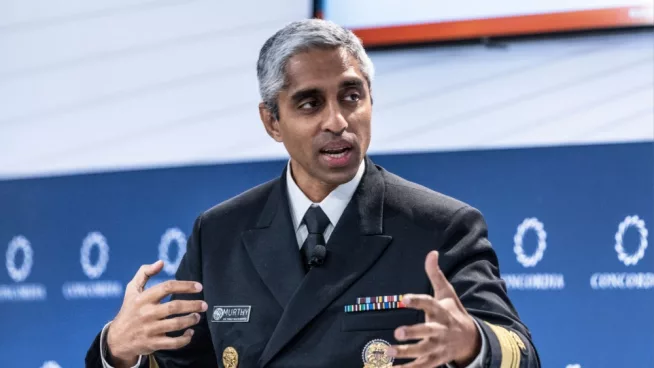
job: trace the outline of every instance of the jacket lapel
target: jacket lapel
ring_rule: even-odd
[[[260,366],[265,366],[313,319],[327,307],[370,268],[392,240],[391,236],[383,235],[382,222],[385,184],[381,173],[368,158],[365,173],[360,184],[342,216],[327,244],[327,255],[323,266],[310,270],[290,300],[260,359]]]
[[[262,279],[282,308],[285,308],[291,297],[305,276],[296,236],[294,230],[289,208],[286,190],[286,176],[285,171],[272,189],[254,228],[246,231],[242,235],[243,242],[254,266]]]

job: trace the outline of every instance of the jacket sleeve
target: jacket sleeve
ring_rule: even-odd
[[[184,347],[174,350],[160,350],[149,356],[149,367],[171,368],[184,367],[217,367],[217,363],[207,321],[207,315],[212,312],[210,306],[207,311],[200,314],[201,318],[198,324],[192,327],[194,332],[190,343]],[[187,242],[187,250],[179,265],[175,278],[179,280],[200,282],[205,289],[208,285],[204,283],[202,272],[201,235],[202,215],[195,220],[192,233]],[[171,296],[171,300],[204,300],[204,292],[193,294],[176,294]],[[184,330],[169,333],[168,336],[174,337],[182,335]]]
[[[103,368],[103,365],[101,355],[101,346],[100,342],[101,338],[101,333],[99,332],[96,336],[94,340],[89,348],[85,357],[85,368]]]
[[[504,281],[500,278],[498,259],[488,239],[488,232],[486,222],[479,211],[471,207],[463,207],[456,212],[443,234],[443,241],[440,249],[443,272],[453,287],[467,311],[478,323],[488,342],[488,347],[483,366],[493,368],[540,368],[540,360],[535,347],[532,342],[530,331],[520,319],[516,310],[509,298]]]

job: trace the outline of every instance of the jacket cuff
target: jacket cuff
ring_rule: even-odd
[[[488,353],[486,361],[486,366],[495,367],[500,367],[519,368],[521,365],[521,359],[527,350],[524,342],[515,332],[505,327],[493,324],[482,320],[478,320],[478,324],[487,338],[488,346]]]

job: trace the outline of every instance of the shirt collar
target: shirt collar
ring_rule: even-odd
[[[302,191],[297,185],[292,176],[291,171],[290,159],[287,165],[286,178],[289,203],[291,209],[294,228],[297,231],[307,210],[313,205],[319,205],[325,213],[334,227],[337,223],[351,199],[363,176],[365,169],[365,160],[362,161],[354,178],[347,182],[340,185],[336,188],[320,203],[313,203]]]

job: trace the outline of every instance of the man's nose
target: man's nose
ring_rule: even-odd
[[[338,103],[333,102],[335,103],[331,103],[327,110],[327,115],[324,122],[323,127],[324,130],[329,131],[337,135],[341,134],[348,128],[348,123],[344,116]]]

